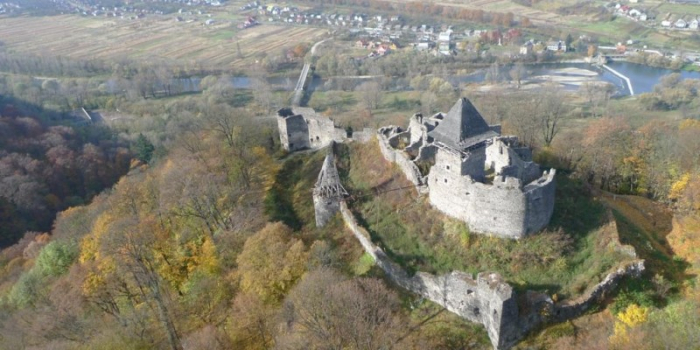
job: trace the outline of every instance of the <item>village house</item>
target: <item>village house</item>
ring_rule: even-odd
[[[680,29],[685,28],[688,26],[687,22],[681,18],[680,17],[674,24],[675,27]]]
[[[549,51],[553,51],[557,52],[560,51],[564,52],[568,50],[567,49],[566,45],[563,41],[559,40],[560,41],[551,41],[546,44],[546,49]]]

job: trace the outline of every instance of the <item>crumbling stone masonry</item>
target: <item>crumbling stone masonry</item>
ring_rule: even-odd
[[[533,162],[531,151],[525,147],[520,147],[515,136],[500,136],[500,126],[489,126],[468,99],[462,98],[445,114],[439,113],[429,118],[416,114],[410,118],[408,131],[395,126],[380,128],[378,134],[380,149],[386,159],[396,163],[410,181],[419,188],[422,193],[428,192],[431,205],[442,212],[467,223],[473,232],[491,234],[508,238],[518,238],[539,231],[549,223],[554,207],[555,181],[555,170],[541,171],[538,164]],[[432,164],[428,174],[421,174],[418,164]]]
[[[475,278],[469,274],[457,271],[438,276],[429,273],[419,272],[412,276],[388,258],[385,252],[371,241],[369,233],[359,225],[344,201],[340,201],[340,210],[345,223],[368,254],[372,256],[377,264],[395,284],[436,303],[466,320],[484,325],[495,350],[508,349],[516,344],[529,332],[545,324],[553,322],[562,322],[580,316],[594,304],[601,301],[613,291],[621,279],[627,276],[639,277],[644,270],[644,260],[636,260],[626,263],[609,273],[602,281],[576,300],[556,303],[547,295],[531,291],[527,291],[524,299],[518,302],[518,298],[510,285],[497,273],[479,273]],[[622,250],[634,249],[628,246],[621,246]],[[619,241],[612,244],[619,245]]]
[[[334,144],[332,141],[313,190],[313,199],[315,211],[316,227],[322,227],[340,210],[340,203],[348,194],[346,190],[342,187],[334,160],[333,150]]]
[[[287,151],[292,152],[304,149],[319,149],[327,146],[332,142],[343,142],[346,138],[346,131],[340,128],[336,128],[332,120],[323,116],[317,114],[312,108],[300,107],[294,107],[292,108],[284,108],[278,111],[277,121],[282,147]]]

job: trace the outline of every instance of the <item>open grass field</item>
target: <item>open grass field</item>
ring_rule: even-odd
[[[511,12],[517,16],[524,16],[529,18],[533,23],[538,24],[555,25],[566,22],[565,18],[555,13],[545,11],[535,8],[524,6],[516,3],[510,0],[438,0],[433,3],[438,5],[476,10],[482,10],[492,12],[506,13]],[[409,2],[412,0],[387,0],[390,2]]]
[[[197,62],[208,68],[221,68],[242,67],[263,53],[276,52],[303,42],[312,42],[325,33],[324,29],[308,27],[277,26],[264,24],[241,31],[233,23],[221,21],[211,26],[204,26],[201,21],[189,23],[174,21],[171,16],[154,17],[138,20],[127,20],[108,18],[92,18],[64,15],[65,16],[5,18],[0,19],[0,39],[8,50],[15,52],[89,59],[96,58],[107,59],[155,57],[187,62]],[[238,56],[237,41],[240,46],[242,58]]]
[[[700,5],[688,4],[681,4],[663,3],[657,7],[656,11],[661,14],[671,13],[681,15],[691,15],[700,16]]]

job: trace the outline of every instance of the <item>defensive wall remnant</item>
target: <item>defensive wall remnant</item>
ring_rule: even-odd
[[[614,290],[621,279],[627,276],[638,277],[644,270],[644,260],[635,260],[625,263],[606,275],[604,279],[579,298],[556,303],[548,296],[539,292],[527,291],[524,299],[519,302],[516,294],[511,286],[497,273],[480,272],[475,278],[470,274],[459,271],[437,276],[429,273],[419,272],[411,276],[397,264],[390,260],[384,251],[373,243],[368,232],[359,225],[346,203],[343,200],[340,204],[340,211],[346,225],[362,246],[366,253],[372,256],[377,264],[394,283],[403,288],[421,296],[444,307],[449,311],[471,322],[483,324],[495,349],[508,349],[516,344],[529,332],[547,323],[561,322],[580,316],[598,302],[602,300]],[[621,251],[633,251],[632,247],[622,246],[616,241],[611,244],[619,245]]]
[[[283,148],[287,151],[292,152],[307,149],[312,149],[312,150],[324,148],[333,142],[337,142],[341,143],[347,140],[356,140],[362,142],[366,142],[374,135],[370,128],[354,132],[349,137],[347,131],[341,128],[335,127],[334,122],[330,119],[324,116],[317,114],[312,108],[295,106],[291,108],[284,108],[279,110],[277,114],[277,120],[280,139]]]

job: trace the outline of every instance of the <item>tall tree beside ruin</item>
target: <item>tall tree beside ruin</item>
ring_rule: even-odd
[[[536,103],[540,104],[540,109],[539,107],[541,128],[544,145],[549,146],[556,135],[557,135],[561,128],[561,122],[565,116],[566,112],[564,106],[562,93],[558,87],[551,85],[547,85],[544,90],[538,94],[540,99]]]
[[[335,271],[323,267],[306,275],[303,279],[290,293],[285,303],[287,323],[291,328],[289,337],[285,340],[301,348],[316,348],[320,346],[337,349],[345,348],[356,349],[390,349],[405,333],[403,322],[398,314],[399,300],[394,292],[388,290],[380,280],[367,278],[347,280]]]

